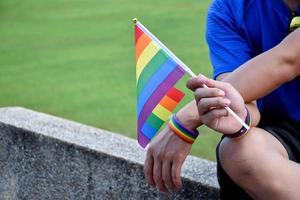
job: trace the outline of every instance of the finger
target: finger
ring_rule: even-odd
[[[153,157],[149,151],[148,149],[147,154],[144,167],[144,173],[147,181],[150,186],[155,187],[156,187],[153,177],[153,169],[154,161]]]
[[[180,173],[181,173],[181,169],[183,162],[177,161],[176,161],[172,163],[172,180],[174,185],[176,189],[180,189],[182,187],[182,183]]]
[[[223,108],[230,105],[230,103],[231,103],[229,99],[222,97],[215,97],[211,98],[202,98],[198,103],[198,110],[200,115],[202,116],[202,115],[210,110],[212,109],[210,108]]]
[[[200,76],[194,77],[187,83],[187,87],[192,90],[194,91],[196,89],[200,87],[203,87],[203,85],[206,85],[207,87],[216,88],[222,89],[223,91],[227,91],[230,86],[231,88],[231,85],[229,83],[218,81],[211,79],[208,78],[202,75],[198,75]]]
[[[217,88],[197,88],[194,93],[195,95],[196,102],[198,102],[201,98],[214,97],[221,97],[225,96],[225,92]]]
[[[204,85],[208,86],[206,87],[214,88],[218,88],[224,91],[228,91],[226,90],[230,89],[231,85],[228,83],[220,81],[215,81],[217,80],[210,79],[204,76],[198,76],[198,81]]]
[[[201,88],[203,84],[204,83],[201,83],[198,79],[198,75],[197,77],[193,77],[188,80],[186,84],[186,87],[193,91],[194,91],[198,88]]]
[[[165,186],[168,190],[172,190],[174,189],[174,185],[173,184],[171,174],[172,176],[171,171],[171,162],[169,161],[165,161],[164,163],[163,161],[162,172],[162,178]]]
[[[168,192],[168,191],[164,185],[162,178],[162,161],[160,159],[156,159],[154,163],[153,173],[154,177],[155,184],[158,190],[162,192]]]
[[[226,109],[222,108],[223,109],[214,109],[208,112],[204,115],[201,116],[201,119],[204,124],[208,124],[212,122],[212,121],[222,117],[228,116],[228,113]]]

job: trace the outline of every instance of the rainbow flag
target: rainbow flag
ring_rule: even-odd
[[[183,66],[182,62],[150,32],[139,22],[136,19],[135,24],[136,63],[137,98],[137,114],[138,122],[137,126],[138,136],[138,142],[142,147],[146,147],[147,145],[163,125],[168,119],[174,109],[184,96],[184,93],[174,87],[177,81],[183,77],[186,71]]]

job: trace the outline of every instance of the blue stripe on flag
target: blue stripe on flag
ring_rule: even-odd
[[[147,123],[144,123],[142,130],[141,130],[144,135],[150,140],[154,137],[158,130],[154,128],[146,122]]]
[[[151,78],[144,88],[139,97],[138,98],[138,104],[137,108],[138,116],[139,116],[142,109],[145,104],[156,89],[168,76],[173,70],[177,65],[172,59],[168,59],[160,68]]]

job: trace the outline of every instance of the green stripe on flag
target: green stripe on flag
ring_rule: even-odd
[[[153,127],[154,128],[158,130],[159,130],[164,123],[164,121],[162,120],[154,114],[152,112],[151,115],[148,117],[147,122],[147,123]]]
[[[157,52],[157,53],[147,65],[142,72],[139,77],[137,85],[137,96],[139,96],[145,86],[150,79],[153,75],[161,66],[161,65],[165,63],[168,58],[168,57],[162,49]]]

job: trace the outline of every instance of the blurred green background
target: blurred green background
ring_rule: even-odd
[[[135,60],[134,37],[132,18],[137,17],[180,58],[196,73],[202,73],[211,77],[211,70],[205,38],[205,26],[206,14],[210,1],[206,0],[150,0],[42,0],[1,0],[0,5],[0,36],[1,40],[0,51],[0,106],[20,106],[78,121],[83,123],[123,134],[132,138],[136,138],[136,115]],[[204,133],[193,146],[192,154],[213,160],[215,159],[215,147],[220,137],[203,126],[200,131]],[[188,94],[185,98],[184,103],[192,100],[193,94],[183,87],[187,77],[178,84]]]

